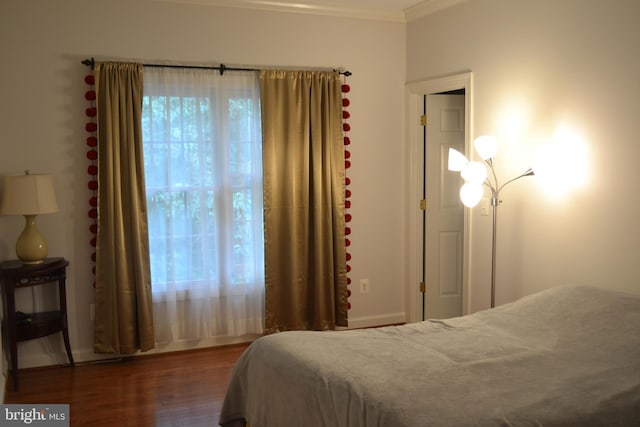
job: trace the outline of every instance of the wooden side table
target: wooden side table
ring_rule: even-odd
[[[18,370],[17,343],[50,335],[58,332],[62,332],[67,355],[72,367],[74,363],[69,340],[67,320],[66,291],[66,268],[70,263],[63,258],[46,258],[43,263],[26,265],[17,260],[4,261],[0,266],[0,279],[4,304],[4,311],[3,328],[10,353],[10,360],[14,390],[18,390]],[[59,298],[59,310],[35,313],[29,313],[27,318],[20,318],[16,317],[15,300],[15,289],[47,284],[57,282]]]

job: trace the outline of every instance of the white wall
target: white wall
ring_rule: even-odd
[[[640,229],[638,225],[640,168],[640,126],[638,101],[640,97],[640,57],[638,53],[640,4],[637,0],[470,0],[454,7],[409,23],[407,30],[407,81],[420,80],[471,70],[474,76],[474,130],[476,135],[488,133],[502,137],[496,164],[503,181],[526,169],[541,139],[548,138],[559,125],[569,125],[581,135],[588,159],[586,181],[561,197],[553,196],[532,177],[511,184],[502,194],[504,202],[499,209],[498,240],[497,304],[504,303],[535,291],[567,283],[580,283],[640,293]],[[471,311],[489,307],[490,243],[491,216],[479,216],[477,207],[472,214],[471,273]],[[506,124],[516,128],[507,133]]]
[[[86,68],[79,62],[87,57],[217,63],[222,62],[228,65],[312,67],[344,67],[352,71],[350,100],[352,168],[347,172],[352,181],[352,277],[355,284],[361,277],[370,279],[371,293],[361,295],[354,286],[350,316],[353,325],[360,326],[404,320],[403,225],[403,127],[402,116],[405,67],[405,24],[397,23],[159,2],[148,0],[29,0],[3,0],[0,4],[0,51],[3,57],[0,72],[0,175],[20,174],[27,168],[34,172],[53,174],[60,208],[60,213],[38,217],[39,226],[48,239],[50,256],[63,256],[70,260],[67,287],[72,346],[77,361],[92,359],[93,325],[89,318],[89,307],[93,298],[87,211],[89,194],[87,189],[84,102]],[[58,339],[41,339],[19,345],[20,367],[44,365],[65,361]],[[23,225],[20,217],[0,217],[0,259],[15,258],[14,243]],[[22,310],[31,310],[31,295],[21,299]]]

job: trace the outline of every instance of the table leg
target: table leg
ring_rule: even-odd
[[[12,291],[8,291],[6,297],[6,324],[10,354],[11,374],[13,381],[13,388],[16,392],[18,388],[18,367],[17,348],[16,325],[15,302],[15,296]]]
[[[68,358],[71,366],[74,366],[74,362],[72,354],[71,349],[67,324],[67,320],[65,315],[63,330],[62,329],[64,343]]]

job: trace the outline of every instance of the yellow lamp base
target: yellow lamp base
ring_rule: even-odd
[[[25,227],[18,239],[16,245],[16,254],[19,260],[24,264],[41,264],[48,255],[48,246],[44,237],[37,228],[35,219],[37,215],[25,215]]]

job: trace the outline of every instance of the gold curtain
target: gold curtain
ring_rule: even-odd
[[[264,70],[260,72],[263,148],[265,271],[265,331],[269,333],[287,330],[325,330],[347,325],[347,299],[345,225],[344,215],[345,187],[344,154],[342,127],[341,82],[337,72],[284,71]]]
[[[96,259],[96,290],[94,351],[98,353],[130,354],[140,350],[145,351],[154,347],[150,272],[141,124],[142,92],[143,88],[142,65],[126,63],[97,63],[95,69],[98,136],[98,224]]]

